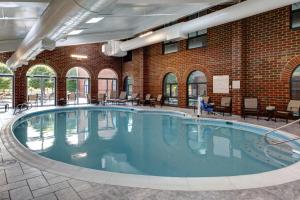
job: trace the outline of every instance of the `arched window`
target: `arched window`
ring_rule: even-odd
[[[13,86],[14,80],[13,76],[14,76],[12,71],[8,68],[7,68],[5,64],[1,63],[0,64],[0,103],[8,103],[11,108],[13,105]]]
[[[197,97],[200,96],[206,96],[207,94],[207,79],[204,73],[200,71],[195,71],[191,73],[188,78],[188,106],[193,106],[197,100]]]
[[[164,103],[168,105],[178,105],[178,83],[176,75],[172,73],[168,73],[165,77],[163,82],[164,98]]]
[[[300,64],[294,71],[291,78],[291,99],[296,100],[300,100]]]
[[[56,103],[55,98],[56,100],[56,74],[53,69],[46,65],[36,65],[30,68],[27,73],[27,101],[31,102],[34,106],[46,106],[55,105]]]
[[[124,91],[126,91],[128,97],[131,97],[133,90],[133,80],[131,76],[127,76],[126,78],[125,76],[124,83]]]
[[[118,77],[115,71],[114,71],[110,69],[104,69],[100,71],[98,77],[98,94],[104,94],[109,98],[114,97],[117,95],[118,81]]]
[[[68,71],[66,76],[67,80],[66,79],[67,93],[67,103],[70,104],[85,104],[89,103],[90,99],[90,77],[87,71],[81,67],[73,67]]]

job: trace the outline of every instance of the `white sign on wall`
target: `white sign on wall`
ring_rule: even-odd
[[[234,80],[236,81],[232,81],[232,89],[240,89],[240,81],[238,80]]]
[[[224,94],[225,93],[229,93],[229,75],[224,75],[220,76],[213,76],[213,93],[220,93]]]

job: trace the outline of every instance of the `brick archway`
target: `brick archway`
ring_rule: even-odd
[[[291,76],[294,71],[300,64],[300,55],[296,55],[298,56],[293,57],[284,67],[282,71],[281,70],[280,79],[281,81],[286,83],[289,84]]]

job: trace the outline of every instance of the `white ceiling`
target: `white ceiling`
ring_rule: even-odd
[[[100,42],[115,39],[123,39],[132,37],[139,33],[143,32],[147,30],[167,23],[191,14],[208,8],[221,3],[233,1],[227,0],[156,0],[119,0],[117,3],[109,7],[100,13],[94,14],[90,17],[104,17],[104,19],[96,24],[90,24],[82,23],[76,28],[85,30],[80,35],[74,36],[68,36],[66,40],[62,40],[56,43],[58,46],[62,46],[78,44]],[[44,11],[51,2],[50,0],[30,0],[2,1],[0,0],[0,52],[15,50],[33,25],[40,18]]]

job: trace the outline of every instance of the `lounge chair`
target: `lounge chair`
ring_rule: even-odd
[[[141,100],[141,104],[146,105],[146,104],[150,104],[151,96],[151,94],[146,94],[145,99]]]
[[[288,123],[288,120],[291,119],[299,118],[300,110],[300,100],[290,100],[290,101],[287,107],[286,111],[275,111],[274,115],[275,119],[276,122],[277,118],[282,118],[286,120],[286,123]]]
[[[162,108],[163,102],[162,94],[160,94],[156,97],[158,98],[154,98],[150,99],[150,106],[154,106],[154,108],[156,104],[159,104]]]
[[[224,117],[225,112],[226,113],[230,113],[228,114],[232,115],[232,98],[230,97],[222,97],[221,100],[221,104],[220,106],[216,106],[214,107],[214,111],[222,113]]]
[[[132,103],[132,106],[135,101],[138,106],[140,103],[139,93],[133,93],[131,97],[132,98],[127,99],[129,100],[127,101]]]
[[[67,95],[68,102],[69,102],[73,101],[75,104],[76,99],[76,95],[75,92],[72,92]]]
[[[31,103],[35,103],[37,106],[38,102],[38,94],[31,94],[27,96],[27,101]]]
[[[256,98],[250,98],[246,97],[248,98],[244,98],[244,103],[242,109],[242,117],[245,119],[247,115],[255,115],[259,120],[259,110],[258,99]]]
[[[105,93],[99,93],[98,96],[98,104],[102,103],[100,104],[105,105],[106,95]]]
[[[108,101],[112,103],[118,104],[123,103],[124,105],[127,101],[126,96],[127,98],[127,94],[126,91],[122,91],[119,96],[119,98],[113,99],[109,99]]]
[[[207,100],[209,99],[202,99],[200,106],[201,109],[201,114],[202,112],[202,111],[206,111],[208,114],[213,113],[214,108],[213,104],[209,103],[208,102]]]

